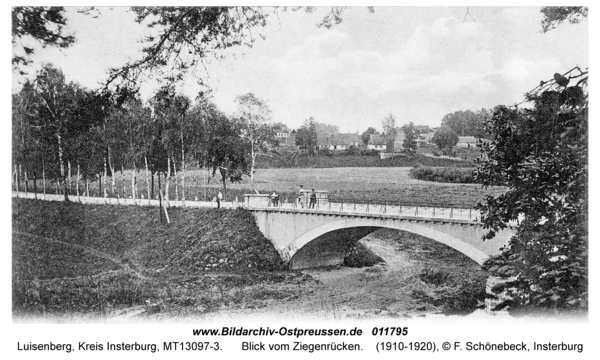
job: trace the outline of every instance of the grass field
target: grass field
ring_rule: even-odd
[[[437,183],[413,179],[409,174],[411,167],[392,167],[378,168],[372,167],[360,168],[340,167],[338,168],[323,168],[256,169],[255,174],[255,188],[262,193],[277,192],[282,200],[290,202],[297,196],[299,185],[303,185],[305,189],[327,190],[332,201],[389,203],[411,205],[458,206],[472,207],[488,193],[499,194],[505,189],[499,187],[491,188],[486,191],[479,184],[457,184]],[[220,177],[213,177],[205,170],[192,169],[186,172],[186,199],[210,200],[215,196],[218,190],[222,188]],[[242,199],[244,194],[252,192],[248,178],[244,178],[241,183],[227,183],[227,200]],[[138,173],[138,191],[147,198],[146,178],[144,173]],[[123,181],[119,172],[115,177],[115,191],[120,197],[123,193]],[[131,172],[125,172],[125,196],[131,196]],[[101,196],[97,182],[90,184],[90,196]],[[169,185],[169,199],[174,200],[176,193],[174,179]],[[108,196],[112,196],[111,178],[107,179]],[[75,184],[71,185],[71,194],[75,195]],[[181,188],[178,188],[178,198],[181,199]],[[54,187],[47,189],[48,192],[54,192]],[[161,183],[164,191],[165,185],[164,178]],[[38,183],[38,193],[42,186]],[[158,183],[155,176],[155,189]]]

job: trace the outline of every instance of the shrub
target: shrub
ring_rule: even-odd
[[[477,183],[473,177],[473,168],[444,168],[422,167],[415,167],[410,170],[409,175],[413,178],[427,181],[451,183]]]

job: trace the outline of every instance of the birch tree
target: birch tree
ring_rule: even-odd
[[[261,152],[266,152],[268,144],[275,144],[275,132],[268,122],[270,118],[270,111],[266,103],[258,98],[251,92],[244,95],[238,96],[236,100],[238,107],[237,115],[243,124],[242,137],[249,143],[250,169],[250,183],[251,187],[257,194],[259,193],[254,186],[254,171],[256,156]]]

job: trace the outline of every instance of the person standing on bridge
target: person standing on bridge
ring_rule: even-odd
[[[304,198],[303,190],[303,185],[300,185],[299,192],[299,194],[297,198],[297,202],[299,203],[302,208],[304,208],[304,202],[303,198]]]
[[[220,206],[223,196],[221,191],[219,190],[216,198],[217,204],[217,208],[220,208]]]
[[[316,200],[317,200],[316,194],[314,189],[313,188],[310,195],[310,199],[309,208],[315,209]]]

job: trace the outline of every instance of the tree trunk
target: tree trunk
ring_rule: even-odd
[[[132,198],[134,201],[135,202],[137,190],[137,168],[135,162],[133,163],[132,174],[132,182],[131,186]]]
[[[165,193],[165,201],[167,202],[167,206],[168,206],[169,196],[169,188],[171,176],[171,157],[167,155],[167,172],[166,176]]]
[[[17,188],[17,191],[21,190],[20,189],[19,183],[20,179],[19,173],[17,169],[17,165],[15,165],[15,172]],[[19,167],[20,169],[20,164]]]
[[[183,148],[182,149],[182,156],[181,171],[182,181],[181,179],[182,195],[182,204],[185,208],[185,160]]]
[[[45,169],[45,163],[42,157],[42,168],[43,186],[43,191],[44,197],[46,194],[46,186]]]
[[[98,197],[101,197],[102,195],[102,173],[99,173],[98,176],[98,180],[99,188]]]
[[[177,176],[177,172],[175,164],[175,160],[174,158],[172,159],[174,176],[175,186],[175,205],[177,205],[178,197],[178,187]]]
[[[122,198],[125,199],[126,195],[126,183],[124,173],[124,168],[122,164],[121,169],[122,187]]]
[[[89,197],[89,180],[86,176],[86,197]]]
[[[25,190],[26,197],[27,197],[28,191],[28,179],[27,172],[25,169],[24,174]]]
[[[158,195],[159,201],[159,208],[158,206],[160,222],[162,223],[162,196],[160,195],[161,191],[160,172],[158,172],[158,189],[159,197]]]
[[[104,176],[103,181],[103,185],[104,189],[103,196],[105,199],[105,203],[108,194],[107,193],[106,179],[108,172],[107,174],[108,167],[107,163],[107,159],[108,158],[104,157],[103,168],[104,172],[103,173]]]
[[[151,173],[151,198],[154,199],[154,173]]]
[[[254,187],[254,170],[256,154],[254,150],[254,142],[252,142],[251,145],[251,160],[250,179],[250,184],[253,191],[257,194],[259,194],[258,190]]]
[[[146,155],[144,158],[145,162],[146,177],[147,187],[147,195],[150,202],[151,197],[150,186],[149,176],[149,172],[147,160],[147,159]]]
[[[111,193],[112,193],[111,197],[116,197],[115,186],[115,174],[114,167],[109,161],[111,172]]]
[[[35,171],[33,175],[34,176],[34,180],[33,185],[34,183],[34,189],[35,199],[37,199],[37,191],[38,193],[37,186],[37,174]]]
[[[224,202],[226,198],[227,200],[227,195],[226,180],[227,170],[222,168],[219,168],[222,178],[223,190],[223,200]]]
[[[79,202],[80,200],[80,193],[79,189],[80,175],[80,166],[78,162],[77,166],[77,170],[76,187],[76,191],[78,199]]]
[[[61,180],[64,193],[64,197],[65,201],[69,201],[65,178],[66,177],[63,160],[63,155],[62,140],[60,134],[56,134],[58,145],[58,153],[60,166]]]
[[[18,175],[17,166],[15,163],[14,168],[14,177],[15,191],[19,192],[18,179]]]
[[[68,166],[68,188],[70,194],[72,190],[72,172],[70,160],[67,162]]]

